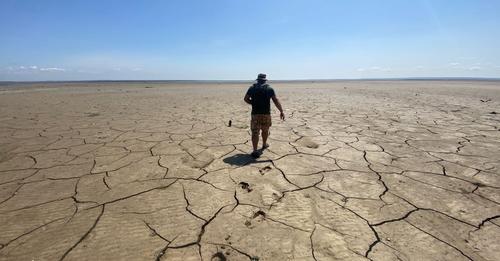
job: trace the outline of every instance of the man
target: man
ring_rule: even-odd
[[[269,134],[269,129],[272,124],[270,110],[270,101],[271,99],[280,112],[280,117],[283,121],[285,118],[280,102],[276,96],[274,91],[269,84],[267,84],[266,74],[258,74],[257,82],[249,88],[244,98],[244,101],[252,106],[251,119],[251,127],[253,151],[251,155],[256,158],[260,156],[261,153],[257,150],[259,139],[259,133],[261,130],[263,143],[262,150],[263,150],[269,147],[267,141]]]

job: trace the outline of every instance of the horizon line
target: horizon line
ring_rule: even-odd
[[[500,77],[390,77],[386,78],[341,78],[297,79],[283,79],[267,80],[270,82],[307,82],[316,81],[320,82],[337,81],[402,81],[406,80],[425,81],[435,81],[458,80],[481,81],[500,81]],[[104,80],[96,79],[94,80],[44,80],[22,81],[0,80],[0,84],[15,83],[57,83],[100,82],[178,82],[182,83],[197,82],[211,82],[215,83],[219,82],[228,83],[235,82],[240,83],[253,82],[256,80],[203,80],[181,79],[172,79],[168,80],[164,79],[150,79],[128,80],[112,79],[114,80]]]

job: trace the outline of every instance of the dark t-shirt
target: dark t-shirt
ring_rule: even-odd
[[[263,84],[255,83],[248,89],[247,93],[251,98],[252,110],[251,114],[270,114],[270,100],[275,94],[274,90],[267,84]]]

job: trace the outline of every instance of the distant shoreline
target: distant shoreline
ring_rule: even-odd
[[[89,80],[55,81],[0,81],[0,86],[24,84],[41,84],[54,83],[58,84],[65,83],[131,83],[170,84],[174,83],[181,84],[206,83],[218,83],[222,84],[241,83],[250,83],[254,80]],[[500,78],[464,77],[411,77],[407,78],[361,78],[357,79],[353,78],[347,79],[306,79],[284,80],[271,80],[269,81],[275,83],[310,82],[330,82],[353,81],[489,81],[493,82],[500,81]]]

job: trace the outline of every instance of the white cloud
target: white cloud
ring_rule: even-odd
[[[9,66],[1,68],[0,66],[0,72],[4,72],[10,75],[22,75],[25,77],[30,77],[35,75],[39,75],[41,73],[49,74],[50,73],[60,73],[67,72],[71,71],[71,70],[59,67],[42,67],[35,65],[18,65],[14,66]]]
[[[142,68],[140,68],[136,67],[138,68],[133,68],[130,70],[135,71],[142,71]]]
[[[468,70],[473,71],[477,71],[481,70],[481,67],[479,66],[473,66],[468,68],[470,69]]]
[[[365,68],[358,68],[357,71],[360,72],[388,72],[393,71],[389,68],[386,68],[377,66],[371,66],[373,67]]]
[[[22,65],[20,66],[15,67],[9,66],[8,68],[12,70],[34,70],[38,69],[38,67],[34,65],[30,66],[26,66]]]
[[[66,69],[54,67],[51,67],[47,68],[40,68],[40,71],[53,72],[62,72],[66,71]]]
[[[457,66],[462,65],[460,63],[456,62],[452,62],[447,65],[452,66]]]

